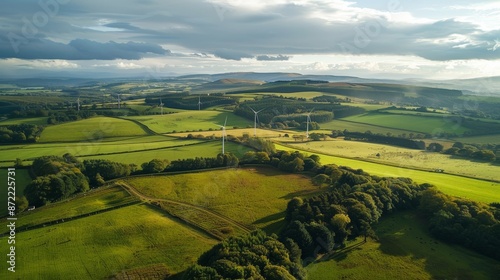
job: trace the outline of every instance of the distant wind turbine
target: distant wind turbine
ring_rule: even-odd
[[[120,110],[121,106],[120,94],[117,95],[118,107]]]
[[[310,118],[312,111],[313,113],[314,108],[307,114],[306,127],[306,138],[309,138],[309,126],[311,122],[311,118]]]
[[[79,113],[80,109],[80,98],[78,98],[77,101],[77,110]]]
[[[222,128],[222,153],[224,156],[225,152],[225,142],[226,134],[226,130],[227,116],[226,118],[223,126],[219,125],[216,125]]]
[[[260,111],[255,111],[253,108],[249,107],[254,113],[254,137],[256,137],[256,126],[258,119],[258,113],[264,110],[265,109],[258,110]]]
[[[198,106],[198,110],[201,110],[201,103],[202,105],[201,101],[201,97],[199,96]]]

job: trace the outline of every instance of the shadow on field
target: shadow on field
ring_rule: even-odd
[[[285,212],[280,212],[278,213],[272,214],[270,215],[257,220],[254,222],[253,223],[254,225],[258,224],[267,223],[274,221],[283,219],[285,216]]]

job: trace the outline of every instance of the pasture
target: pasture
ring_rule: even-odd
[[[454,140],[465,143],[470,144],[500,144],[500,134],[493,134],[495,135],[476,136],[455,138]]]
[[[108,188],[104,188],[92,190],[90,192],[84,193],[63,201],[47,205],[32,211],[26,211],[18,215],[18,220],[16,224],[18,228],[26,226],[27,227],[43,224],[51,221],[69,218],[119,206],[139,200],[120,187],[110,187]]]
[[[172,137],[158,136],[140,136],[136,137],[117,138],[98,140],[91,140],[73,143],[51,143],[23,145],[15,145],[1,146],[0,151],[2,154],[2,160],[0,166],[11,166],[13,161],[17,158],[24,160],[31,160],[38,157],[49,155],[54,155],[61,156],[66,153],[70,153],[75,156],[79,157],[98,156],[104,156],[117,155],[123,157],[128,153],[137,152],[155,152],[155,150],[160,150],[175,147],[203,143],[203,141],[197,140],[180,140]]]
[[[338,130],[342,131],[346,129],[352,132],[363,132],[370,131],[373,133],[379,133],[384,134],[390,133],[393,135],[397,135],[413,133],[415,134],[419,133],[416,131],[412,131],[404,129],[399,129],[384,127],[378,125],[374,125],[355,122],[347,121],[344,119],[335,119],[329,122],[320,124],[320,128],[323,130]]]
[[[0,181],[2,185],[0,189],[0,196],[3,200],[0,206],[0,218],[8,214],[7,205],[8,190],[7,185],[8,178],[7,173],[8,172],[6,168],[0,168]],[[16,173],[15,180],[16,191],[16,195],[20,197],[24,195],[24,190],[31,181],[32,180],[27,169],[22,169],[16,168],[15,173]],[[12,167],[12,163],[11,165],[7,167]]]
[[[401,212],[384,218],[374,227],[380,242],[369,239],[367,243],[362,243],[361,237],[349,243],[345,249],[323,258],[307,266],[308,275],[310,280],[349,279],[413,279],[417,280],[426,279],[496,279],[500,272],[500,267],[496,261],[472,252],[460,247],[446,244],[432,238],[428,232],[425,226],[413,212]]]
[[[16,251],[17,260],[15,277],[21,279],[105,279],[122,271],[157,264],[164,264],[170,273],[174,274],[182,271],[196,262],[198,256],[212,247],[216,241],[176,221],[169,218],[162,212],[144,204],[134,205],[76,220],[29,231],[17,233],[16,239],[22,241],[17,244]],[[7,279],[11,272],[3,268],[0,272],[0,279]],[[4,245],[7,239],[3,236],[0,240]]]
[[[466,159],[456,159],[449,155],[386,145],[363,142],[338,140],[316,141],[302,143],[287,143],[294,147],[312,152],[319,152],[331,155],[356,159],[357,158],[386,164],[432,171],[439,169],[443,169],[447,173],[474,177],[479,179],[498,180],[499,166],[484,162],[472,162]]]
[[[135,123],[121,119],[105,117],[97,117],[93,118],[55,125],[47,127],[42,133],[38,143],[63,142],[73,142],[95,140],[106,138],[121,137],[144,136],[148,134],[145,130]]]
[[[190,145],[188,144],[180,146],[171,147],[167,147],[163,149],[149,150],[110,154],[106,155],[95,155],[79,157],[80,160],[91,159],[102,159],[129,164],[135,164],[139,165],[145,162],[147,162],[153,159],[166,159],[172,161],[172,160],[183,159],[198,157],[215,157],[222,152],[221,147],[221,140],[217,141],[213,141]],[[251,148],[230,142],[225,142],[225,151],[233,153],[239,157],[248,151],[252,150]]]
[[[415,131],[422,133],[434,134],[439,133],[449,133],[462,134],[469,130],[456,121],[453,117],[448,117],[444,115],[441,117],[430,117],[413,115],[391,114],[386,114],[374,113],[370,113],[348,117],[343,119],[349,121],[379,126],[396,129]]]
[[[463,177],[455,175],[425,171],[393,166],[365,161],[334,156],[292,148],[286,147],[282,145],[276,145],[277,150],[286,150],[293,151],[297,150],[305,152],[307,154],[313,153],[319,155],[321,159],[321,164],[335,164],[341,166],[347,166],[356,169],[362,169],[370,174],[385,177],[407,177],[412,179],[419,184],[424,183],[429,183],[435,185],[442,192],[453,196],[462,197],[486,203],[496,202],[500,202],[500,184],[482,180]]]
[[[244,168],[242,169],[234,169],[210,171],[185,174],[148,177],[138,177],[125,179],[128,183],[145,195],[158,198],[175,200],[210,209],[234,220],[261,228],[280,222],[284,217],[284,211],[289,200],[296,196],[305,196],[320,191],[317,187],[312,185],[310,178],[301,175],[287,174],[273,168]]]
[[[227,128],[228,130],[234,127],[241,127],[253,126],[253,122],[228,112],[216,111],[209,111],[203,110],[201,111],[186,111],[173,114],[150,116],[136,116],[128,117],[125,119],[135,120],[145,125],[155,132],[161,134],[190,131],[209,130],[209,129],[218,130],[221,128],[217,125],[223,125],[226,117],[227,117]]]
[[[48,117],[38,117],[34,118],[22,118],[8,119],[1,121],[0,122],[0,126],[9,125],[31,124],[38,125],[47,125],[47,123]]]

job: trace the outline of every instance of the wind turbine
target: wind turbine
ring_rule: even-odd
[[[222,153],[224,156],[225,152],[225,143],[226,131],[227,115],[223,126],[219,125],[216,125],[222,128]]]
[[[202,105],[201,101],[201,97],[199,95],[198,109],[199,110],[201,110],[201,103]]]
[[[310,118],[312,111],[313,113],[314,108],[307,114],[306,125],[306,138],[309,138],[309,125],[311,122],[311,118]]]
[[[119,97],[117,97],[118,105],[118,109],[122,108],[121,107],[121,103],[119,102],[121,102],[120,98],[120,94],[116,95]]]
[[[160,96],[160,105],[159,105],[161,109],[161,115],[163,115],[163,107],[164,105]]]
[[[256,137],[256,126],[258,119],[258,113],[264,110],[265,109],[258,110],[260,111],[255,111],[254,109],[249,106],[249,108],[253,111],[255,116],[254,117],[254,137]]]
[[[77,110],[79,113],[80,109],[80,98],[78,98],[77,101]]]

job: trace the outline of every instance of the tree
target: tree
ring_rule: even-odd
[[[335,242],[339,244],[344,244],[346,239],[349,234],[349,230],[348,225],[349,225],[351,221],[348,215],[344,214],[335,214],[332,218],[330,222],[330,224],[332,228],[335,233],[334,238]]]
[[[29,204],[29,203],[26,197],[25,196],[21,196],[21,197],[16,196],[15,198],[16,212],[16,213],[20,213],[24,211],[24,210],[28,208]]]
[[[141,165],[142,168],[144,173],[158,173],[164,171],[167,167],[170,161],[166,160],[154,159],[150,161]]]
[[[431,142],[427,148],[427,150],[434,152],[442,152],[444,148],[442,144],[434,142],[432,144]]]
[[[324,184],[329,184],[331,181],[329,176],[325,174],[319,174],[314,177],[313,177],[312,181],[314,185],[322,187]]]

